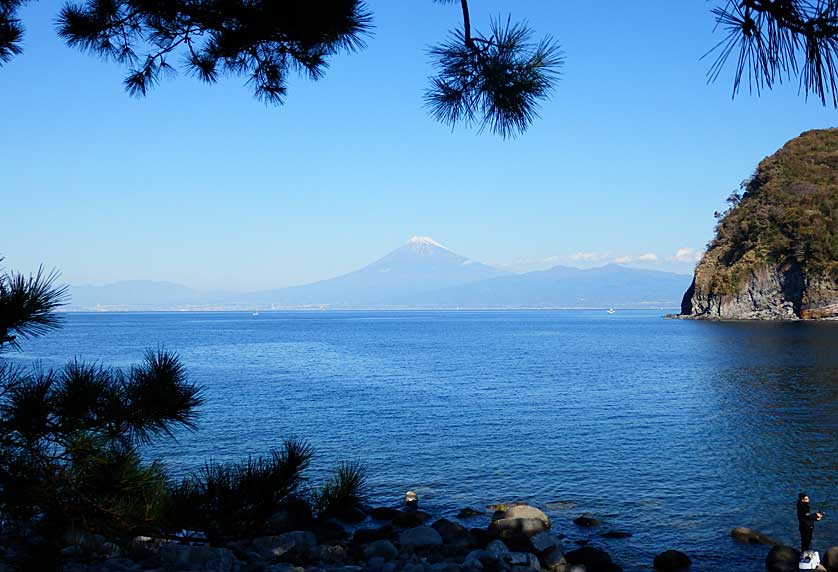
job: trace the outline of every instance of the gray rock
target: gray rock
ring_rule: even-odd
[[[595,517],[590,513],[585,513],[573,520],[574,524],[581,527],[587,528],[597,526],[603,522],[601,520]]]
[[[390,563],[387,563],[382,567],[381,572],[396,572],[397,568],[396,564],[392,562],[388,562]]]
[[[568,564],[560,547],[556,546],[548,551],[541,555],[541,559],[543,566],[543,568],[551,572],[567,572],[568,568]]]
[[[400,512],[399,510],[393,508],[387,507],[378,507],[371,510],[369,514],[374,520],[383,521],[390,521],[394,519]]]
[[[102,546],[106,541],[105,537],[98,534],[94,534],[81,530],[70,530],[64,536],[64,542],[66,546],[76,545],[80,546],[87,552],[94,552],[98,553],[102,551]]]
[[[770,550],[766,558],[766,572],[797,572],[799,569],[800,552],[791,547],[779,545],[775,545]]]
[[[735,541],[747,544],[761,544],[771,546],[779,544],[780,543],[764,534],[746,527],[739,527],[732,529],[731,536]]]
[[[632,537],[632,534],[626,531],[616,530],[611,530],[606,532],[601,535],[603,538],[612,539],[624,539]]]
[[[500,540],[493,540],[487,545],[486,550],[497,558],[502,558],[507,555],[511,552],[507,546]]]
[[[62,557],[69,558],[78,557],[82,556],[85,552],[81,545],[77,544],[75,544],[62,548],[60,552]]]
[[[127,558],[109,558],[102,563],[100,570],[102,572],[138,572],[142,571],[142,566]]]
[[[367,568],[371,570],[380,570],[386,563],[386,559],[380,556],[376,556],[369,559],[367,563]]]
[[[77,562],[65,562],[62,567],[62,572],[90,572],[91,567],[85,564]]]
[[[355,531],[352,538],[355,543],[360,544],[364,544],[383,539],[390,539],[395,537],[395,531],[391,525],[386,525],[379,528],[360,528]]]
[[[552,535],[546,532],[541,532],[536,534],[529,539],[532,546],[538,554],[543,554],[560,545],[560,541]]]
[[[696,270],[695,277],[682,302],[681,316],[699,319],[743,320],[796,320],[802,318],[834,318],[838,315],[837,288],[835,282],[827,277],[806,272],[797,262],[775,263],[766,263],[750,270],[743,276],[734,292],[726,292],[713,284],[713,265],[718,263],[709,251]]]
[[[402,572],[425,572],[425,569],[422,563],[416,562],[410,562],[405,565]]]
[[[604,551],[590,546],[583,546],[564,554],[568,564],[583,564],[588,572],[612,572],[621,569],[613,563],[610,555]]]
[[[487,550],[473,550],[467,554],[463,563],[465,567],[475,562],[480,562],[482,567],[482,560],[497,560],[498,556],[495,554]]]
[[[202,545],[194,546],[169,543],[161,546],[160,551],[161,560],[165,564],[176,566],[185,566],[195,570],[210,572],[231,572],[237,568],[237,561],[230,549],[211,547]]]
[[[398,550],[392,542],[385,540],[379,540],[370,544],[364,548],[364,556],[368,559],[376,557],[381,557],[387,560],[392,560],[398,557]]]
[[[296,568],[292,564],[286,563],[278,563],[269,566],[265,568],[265,572],[295,572]]]
[[[475,539],[471,532],[461,525],[445,519],[439,519],[431,525],[440,535],[445,545],[463,547],[468,547],[476,545]]]
[[[434,528],[426,526],[421,526],[409,529],[402,532],[399,538],[399,542],[402,548],[419,548],[433,546],[438,546],[444,544],[440,535]]]
[[[468,519],[485,514],[478,510],[468,507],[464,507],[466,508],[461,509],[457,515],[457,518],[462,519]]]
[[[668,550],[657,555],[654,559],[653,565],[656,572],[684,572],[690,569],[691,564],[691,560],[685,553],[675,550]]]
[[[550,520],[540,509],[527,505],[515,505],[504,510],[498,511],[493,515],[489,530],[504,538],[523,534],[531,536],[550,529]]]
[[[343,563],[347,557],[347,552],[345,547],[336,543],[335,545],[321,545],[316,548],[316,557],[320,562],[332,564]]]
[[[824,566],[828,572],[838,572],[838,547],[831,547],[825,551],[823,557],[822,562]]]
[[[503,558],[510,564],[514,566],[522,566],[538,570],[541,568],[538,558],[533,554],[526,552],[512,552]]]
[[[306,557],[313,557],[317,548],[317,543],[315,535],[309,531],[293,531],[274,536],[259,537],[253,540],[253,548],[265,558],[276,558],[281,557],[287,554],[293,554]]]
[[[132,539],[130,550],[132,555],[136,557],[146,557],[158,554],[161,546],[164,542],[160,539],[144,536],[137,536]]]
[[[395,525],[399,527],[406,528],[416,527],[422,524],[431,518],[431,515],[423,511],[408,508],[407,510],[400,511],[393,517],[392,522]]]
[[[102,546],[102,552],[105,558],[112,559],[117,558],[121,555],[121,551],[118,545],[114,543],[110,542],[105,542]]]
[[[568,572],[587,572],[587,568],[585,565],[579,564],[573,564],[575,565],[570,565],[570,566],[567,571]]]

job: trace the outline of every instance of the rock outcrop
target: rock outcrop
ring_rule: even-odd
[[[699,319],[750,320],[838,319],[838,128],[806,132],[760,163],[753,177],[743,184],[744,195],[730,195],[731,208],[720,215],[715,236],[697,267],[693,282],[683,298],[680,317]]]

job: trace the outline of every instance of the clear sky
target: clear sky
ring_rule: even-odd
[[[58,2],[43,0],[22,10],[27,32],[24,54],[0,69],[0,251],[7,267],[28,271],[40,264],[60,269],[66,282],[97,284],[126,279],[168,280],[200,288],[247,290],[296,284],[348,272],[376,259],[414,235],[428,235],[470,258],[521,270],[563,263],[582,265],[614,260],[689,273],[692,256],[711,238],[714,212],[762,158],[804,130],[834,126],[837,111],[798,95],[796,82],[759,97],[743,94],[731,101],[732,69],[714,85],[705,85],[709,61],[698,58],[721,37],[713,33],[712,0],[602,1],[596,2],[471,0],[476,27],[484,28],[489,16],[509,13],[558,38],[566,55],[563,80],[530,132],[512,141],[436,124],[424,111],[421,98],[430,72],[426,50],[459,22],[458,8],[421,0],[368,2],[375,15],[376,32],[364,52],[335,58],[323,81],[292,81],[286,105],[268,109],[235,77],[209,87],[186,75],[162,83],[146,99],[132,99],[122,91],[122,68],[64,46],[53,31]]]

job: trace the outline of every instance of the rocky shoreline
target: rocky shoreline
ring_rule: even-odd
[[[407,493],[405,506],[356,509],[341,520],[329,519],[300,530],[292,530],[296,515],[285,509],[271,518],[271,527],[259,535],[230,540],[222,545],[210,545],[200,533],[186,532],[176,538],[135,537],[129,543],[116,544],[99,535],[79,532],[66,535],[62,553],[65,572],[390,572],[619,572],[623,568],[604,550],[579,542],[572,549],[563,545],[563,535],[552,530],[549,517],[538,508],[524,504],[496,505],[488,527],[470,528],[448,519],[433,519],[432,515],[419,509],[415,494]],[[760,533],[746,528],[735,528],[731,534],[733,541],[772,546],[766,559],[766,572],[787,572],[798,570],[799,552]],[[690,570],[692,563],[688,554],[668,549],[647,565],[657,572],[684,572]],[[0,572],[12,572],[15,553],[22,548],[9,538],[0,537]],[[838,572],[838,546],[822,554],[823,564],[818,570]],[[573,520],[575,525],[584,528],[599,526],[602,521],[587,512]],[[487,514],[472,508],[464,508],[456,517],[463,522]],[[626,538],[632,535],[624,531],[608,531],[600,535],[605,538]]]

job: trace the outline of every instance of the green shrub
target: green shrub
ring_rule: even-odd
[[[285,441],[281,448],[273,451],[266,457],[250,458],[238,462],[220,463],[212,461],[207,462],[202,470],[173,487],[171,493],[171,516],[166,522],[172,530],[184,529],[202,531],[215,541],[236,537],[263,529],[268,519],[291,497],[295,497],[302,492],[305,481],[304,472],[310,464],[313,452],[310,446],[304,441],[291,439]]]
[[[346,515],[353,509],[360,508],[364,500],[367,486],[365,469],[359,462],[342,462],[333,470],[332,474],[321,487],[315,498],[315,506],[317,514],[320,518],[331,517],[341,518]]]

